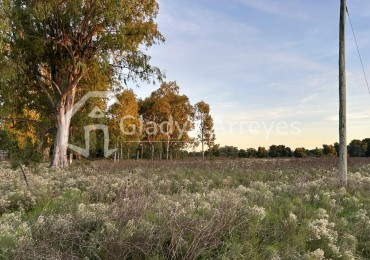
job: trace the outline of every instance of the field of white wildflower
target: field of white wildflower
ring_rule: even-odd
[[[352,159],[348,189],[338,188],[337,173],[335,169],[335,159],[248,160],[153,162],[120,162],[114,163],[109,161],[77,162],[69,169],[61,171],[49,168],[42,164],[32,168],[26,168],[27,186],[21,170],[13,171],[7,162],[0,162],[0,259],[246,259],[370,259],[370,162],[365,159]]]

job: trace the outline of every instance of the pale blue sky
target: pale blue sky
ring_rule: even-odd
[[[334,143],[338,138],[338,54],[339,0],[213,0],[159,0],[160,8],[158,19],[159,29],[166,38],[166,43],[151,48],[149,52],[152,57],[152,64],[166,71],[168,81],[177,81],[182,93],[188,95],[193,104],[201,100],[210,104],[215,123],[217,142],[223,145],[232,145],[242,148],[284,144],[293,147],[304,146],[310,148],[319,147],[324,143]],[[348,139],[370,137],[370,99],[348,21],[347,36]],[[370,0],[348,0],[347,4],[357,36],[366,71],[370,80]],[[133,88],[140,98],[147,96],[158,86],[143,86],[139,89]]]

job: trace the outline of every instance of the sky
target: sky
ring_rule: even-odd
[[[338,141],[338,119],[339,101],[338,80],[339,0],[312,0],[308,1],[288,0],[159,0],[160,9],[157,20],[160,32],[166,37],[165,43],[150,48],[147,52],[152,57],[151,64],[158,67],[166,72],[166,81],[176,81],[180,87],[180,93],[188,96],[193,104],[202,100],[210,104],[215,126],[216,140],[221,146],[230,145],[243,149],[262,146],[268,147],[273,144],[283,144],[293,148],[300,147],[313,148]],[[348,19],[347,22],[347,108],[348,123],[347,136],[348,140],[370,137],[370,95],[366,83]],[[347,0],[347,4],[354,28],[367,75],[370,80],[370,0]],[[147,85],[143,84],[140,88],[132,87],[139,97],[146,97],[159,86]]]

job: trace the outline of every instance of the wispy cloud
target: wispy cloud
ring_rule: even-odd
[[[265,12],[285,17],[290,18],[300,19],[303,20],[307,20],[309,17],[306,12],[299,8],[300,2],[297,6],[297,1],[287,0],[234,0],[246,5],[255,8],[264,12]]]
[[[302,136],[292,139],[274,136],[283,143],[297,143],[305,139],[307,143],[313,142],[312,146],[319,146],[321,142],[329,143],[337,140],[338,82],[338,61],[337,30],[339,5],[333,1],[322,1],[319,8],[315,1],[277,0],[233,0],[233,7],[225,0],[221,0],[208,8],[212,1],[208,0],[201,1],[193,0],[182,1],[160,0],[159,28],[167,39],[166,44],[150,49],[154,64],[165,70],[169,80],[176,80],[180,86],[181,93],[188,95],[192,103],[203,100],[210,104],[212,114],[216,122],[242,122],[259,121],[273,122],[283,121],[290,122],[298,120],[301,124]],[[349,136],[365,136],[370,126],[370,102],[357,54],[349,37],[347,57],[348,110],[350,129]],[[361,16],[354,16],[362,10],[354,10],[353,21],[355,25],[365,65],[370,64],[370,37],[368,32],[367,19],[361,22]],[[243,147],[263,144],[266,140],[257,138],[233,139],[224,135],[218,135],[218,142]],[[139,97],[147,96],[155,87],[137,89]]]

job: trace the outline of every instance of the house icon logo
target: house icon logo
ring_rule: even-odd
[[[93,125],[89,125],[84,127],[85,133],[85,148],[79,147],[68,143],[68,148],[78,153],[87,158],[90,154],[90,135],[91,131],[98,130],[102,130],[104,134],[104,157],[108,157],[118,149],[109,149],[109,133],[108,126],[100,124],[95,124]],[[77,102],[77,103],[65,114],[71,118],[83,107],[90,98],[105,98],[112,97],[113,104],[117,103],[121,105],[120,103],[113,93],[108,91],[94,91],[88,93]],[[95,118],[105,118],[105,112],[101,110],[98,106],[95,106],[92,111],[88,115],[88,117]]]

